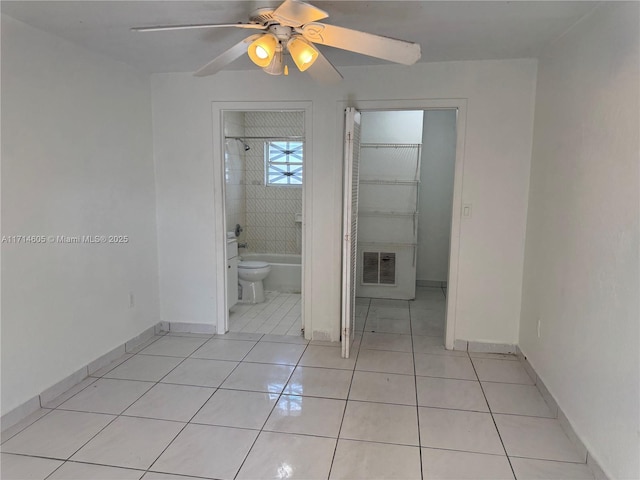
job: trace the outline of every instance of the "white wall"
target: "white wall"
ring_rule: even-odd
[[[611,478],[636,479],[640,477],[639,406],[640,393],[639,382],[639,173],[638,163],[639,141],[639,5],[633,2],[619,4],[605,2],[594,14],[576,26],[561,40],[550,46],[539,65],[523,291],[520,346],[592,454]],[[539,338],[537,332],[538,320],[541,324]]]
[[[311,201],[305,208],[313,217],[306,222],[311,246],[307,266],[314,275],[310,291],[304,292],[312,314],[307,329],[317,337],[339,339],[342,169],[341,103],[347,101],[355,106],[362,100],[409,99],[468,99],[463,182],[463,202],[473,203],[473,218],[462,222],[456,338],[513,344],[517,342],[526,210],[528,191],[536,68],[536,60],[497,61],[420,64],[409,67],[392,65],[340,68],[346,79],[337,86],[319,87],[303,74],[293,72],[287,77],[271,77],[258,70],[245,72],[229,71],[206,78],[195,78],[189,74],[161,74],[152,76],[154,147],[157,180],[158,238],[162,320],[213,324],[215,311],[216,267],[214,257],[214,194],[213,147],[211,101],[312,101],[312,161],[306,166],[312,170]]]
[[[406,143],[417,144],[422,143],[422,129],[423,115],[422,111],[367,111],[362,113],[362,121],[361,143]]]
[[[246,154],[243,143],[235,138],[225,139],[225,208],[227,231],[235,230],[235,225],[240,224],[243,228],[246,227]],[[244,112],[226,112],[224,118],[224,135],[231,137],[244,137],[245,131]],[[238,238],[239,242],[245,240],[246,236],[244,230]]]
[[[448,278],[449,250],[453,198],[454,172],[456,153],[456,110],[429,110],[424,112],[422,143],[421,179],[419,201],[417,280],[427,281],[446,282]]]
[[[159,321],[154,180],[149,79],[127,67],[4,16],[2,20],[2,235],[129,235],[128,244],[2,244],[2,414],[9,411]],[[129,292],[135,295],[135,308],[129,308]]]

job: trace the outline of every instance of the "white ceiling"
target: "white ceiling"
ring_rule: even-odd
[[[280,1],[194,1],[2,1],[1,9],[3,13],[45,31],[127,63],[148,73],[194,71],[251,33],[245,30],[230,28],[221,29],[138,33],[129,31],[131,27],[163,24],[228,23],[244,22],[256,7],[279,5]],[[587,1],[567,2],[562,1],[468,2],[447,1],[441,2],[406,1],[311,1],[314,5],[328,12],[330,17],[323,22],[420,43],[422,48],[421,62],[537,57],[546,45],[555,40],[595,7],[596,3]],[[335,66],[380,64],[384,61],[327,47],[320,48]],[[256,68],[244,56],[226,68],[231,69]]]

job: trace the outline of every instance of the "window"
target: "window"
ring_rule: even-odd
[[[302,186],[303,157],[303,142],[297,141],[271,141],[266,143],[266,159],[265,157],[266,184],[276,186]]]

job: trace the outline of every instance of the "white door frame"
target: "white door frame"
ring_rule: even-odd
[[[451,231],[450,236],[450,251],[447,289],[445,339],[445,348],[451,351],[454,347],[457,307],[458,276],[459,266],[460,236],[462,205],[463,169],[464,163],[467,104],[467,99],[426,99],[404,100],[363,100],[339,101],[337,107],[337,118],[344,117],[343,111],[348,105],[362,112],[370,111],[425,110],[457,109],[456,130],[456,151],[454,171],[454,180]],[[344,119],[339,125],[337,138],[342,138],[344,130]]]
[[[305,101],[213,101],[212,106],[212,128],[214,176],[213,180],[214,194],[214,267],[216,283],[215,293],[216,303],[213,322],[218,334],[225,334],[228,328],[227,287],[227,274],[226,221],[225,188],[224,129],[223,116],[225,111],[304,111],[305,127],[305,156],[303,166],[303,191],[302,208],[303,212],[302,235],[302,293],[301,297],[302,307],[301,315],[305,336],[311,331],[310,301],[305,300],[305,292],[311,291],[311,272],[305,266],[311,253],[311,240],[306,233],[306,225],[312,225],[311,193],[312,179],[312,103]]]

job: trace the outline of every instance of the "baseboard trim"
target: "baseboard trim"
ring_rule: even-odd
[[[2,433],[20,422],[41,408],[40,400],[40,396],[38,395],[33,397],[4,415],[0,419],[0,424],[2,428]]]
[[[188,333],[203,334],[207,334],[212,335],[217,333],[217,329],[215,325],[209,324],[194,323],[180,322],[160,322],[164,325],[161,326],[168,332]]]
[[[455,341],[454,339],[454,350],[461,351],[467,351],[468,349],[468,341],[464,340],[460,340],[456,339]]]
[[[484,353],[507,354],[516,354],[516,345],[511,344],[489,343],[473,341],[468,341],[468,352]]]
[[[155,335],[159,324],[157,324],[147,329],[135,337],[94,360],[78,370],[59,381],[17,407],[3,415],[0,419],[0,424],[2,433],[17,424],[67,391],[83,381],[88,377],[97,371],[138,346],[146,342]]]
[[[509,354],[515,354],[517,350],[517,345],[472,341],[458,339],[454,341],[454,350],[458,350],[479,353]]]
[[[579,437],[562,409],[528,360],[526,356],[517,345],[516,348],[516,353],[527,372],[534,382],[538,390],[555,416],[557,418],[565,433],[580,453],[581,457],[584,457],[584,461],[591,470],[597,480],[610,480],[593,455]]]

